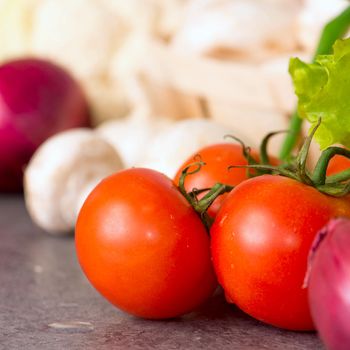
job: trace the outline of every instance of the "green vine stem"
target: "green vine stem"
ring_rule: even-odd
[[[185,188],[185,180],[188,175],[194,174],[198,172],[205,163],[203,161],[199,161],[190,164],[185,168],[183,169],[180,177],[178,187],[183,196],[185,197],[188,202],[192,205],[194,198],[193,193],[188,193]],[[188,171],[191,167],[195,167],[192,171]]]
[[[230,138],[237,142],[241,145],[242,149],[242,153],[245,159],[247,160],[248,164],[258,164],[258,163],[251,155],[251,148],[245,145],[245,143],[239,138],[233,135],[225,135],[224,137],[225,139]]]
[[[318,46],[315,53],[313,60],[314,61],[316,56],[320,54],[327,54],[331,53],[333,44],[338,38],[343,37],[350,25],[350,5],[345,10],[332,20],[326,24],[321,35]],[[282,145],[280,153],[280,159],[284,161],[289,161],[293,150],[297,142],[298,137],[299,137],[302,125],[302,120],[299,116],[297,111],[295,111],[292,116],[290,121],[289,130],[290,130],[285,139]]]
[[[286,133],[289,131],[287,130],[279,130],[281,131],[276,131],[268,133],[263,139],[260,146],[260,163],[269,165],[270,163],[270,159],[268,153],[268,145],[272,137],[281,133]]]
[[[242,149],[242,153],[248,164],[249,165],[265,165],[270,166],[270,158],[268,154],[268,148],[270,141],[274,136],[279,134],[288,132],[288,130],[280,130],[278,131],[274,131],[267,134],[263,139],[260,145],[259,150],[259,158],[255,159],[251,154],[251,148],[245,145],[243,141],[237,137],[233,135],[225,135],[225,138],[230,138],[237,142],[241,145]],[[247,166],[247,178],[262,175],[271,172],[267,167],[260,167],[262,168],[257,167],[255,168],[256,172],[252,172]],[[235,168],[235,166],[231,166],[227,169]]]
[[[350,177],[349,169],[345,171],[339,173],[329,178],[326,177],[326,173],[330,160],[336,155],[341,155],[350,158],[350,150],[340,147],[329,147],[323,151],[315,167],[312,180],[316,186],[324,185],[327,179],[327,184],[331,184],[333,183],[345,181],[349,179]]]
[[[348,169],[333,175],[327,177],[326,180],[326,184],[330,184],[342,182],[350,179],[350,168]]]
[[[288,177],[297,181],[316,188],[319,191],[325,194],[336,197],[341,197],[350,194],[350,168],[336,174],[327,177],[327,170],[330,160],[337,155],[343,156],[350,159],[350,150],[340,147],[329,147],[323,151],[313,171],[311,173],[306,167],[308,155],[312,139],[317,129],[321,123],[321,118],[315,127],[311,130],[310,134],[306,137],[302,147],[299,152],[297,157],[293,162],[277,166],[260,164],[255,164],[243,166],[231,166],[234,168],[240,167],[252,169],[265,170],[271,172],[269,173]]]
[[[200,171],[202,167],[206,165],[201,159],[200,155],[197,155],[194,160],[195,161],[184,168],[179,179],[178,187],[181,193],[200,216],[208,231],[212,223],[213,219],[208,215],[207,211],[216,198],[223,194],[231,191],[235,187],[220,183],[216,183],[212,188],[202,188],[200,189],[194,188],[188,193],[185,187],[185,181],[187,177]],[[271,173],[273,167],[270,168],[269,160],[267,149],[271,139],[274,135],[287,131],[283,130],[281,131],[272,132],[265,136],[260,147],[260,156],[259,154],[261,165],[257,160],[252,157],[250,147],[247,147],[242,140],[232,135],[225,135],[225,138],[230,138],[236,141],[241,145],[242,153],[248,164],[256,166],[254,173],[247,166],[247,177],[249,177]],[[292,177],[293,173],[288,173],[288,170],[281,169],[282,172]],[[204,194],[200,200],[198,196]],[[233,166],[227,168],[228,170],[235,167]]]
[[[318,190],[323,193],[334,197],[343,197],[349,194],[350,192],[350,183],[340,184],[336,183],[338,184],[333,184],[332,186],[325,184],[327,185],[318,186],[317,189]]]
[[[198,161],[190,164],[185,168],[182,171],[179,181],[178,188],[182,194],[197,213],[198,213],[208,232],[211,226],[213,219],[208,215],[207,210],[217,197],[225,193],[230,192],[234,188],[233,186],[217,183],[211,188],[207,189],[194,189],[189,192],[186,191],[185,186],[185,181],[187,177],[198,172],[206,164],[202,161]],[[204,192],[208,192],[199,200],[197,195]],[[190,171],[193,166],[195,168]]]
[[[313,138],[316,131],[320,125],[321,123],[321,119],[319,119],[318,122],[309,135],[305,140],[299,153],[296,160],[297,164],[297,170],[298,176],[301,181],[302,182],[306,184],[311,185],[313,184],[313,182],[309,175],[307,173],[306,165],[309,151],[311,144]]]
[[[233,188],[233,186],[231,186],[219,183],[216,183],[210,190],[202,199],[198,200],[196,199],[192,205],[195,210],[200,216],[202,220],[208,231],[209,233],[209,230],[213,222],[213,218],[208,215],[207,210],[217,197],[225,193],[230,192]]]
[[[260,170],[262,174],[266,174],[279,175],[291,178],[297,181],[301,182],[300,178],[298,176],[294,171],[294,169],[290,169],[287,167],[282,166],[278,166],[259,164],[252,164],[250,165],[244,165],[230,166],[229,169],[238,168],[245,168],[249,169]]]

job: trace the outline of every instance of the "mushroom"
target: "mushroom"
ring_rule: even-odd
[[[78,213],[85,199],[98,182],[105,177],[122,168],[122,162],[116,150],[96,133],[90,129],[80,128],[59,133],[45,141],[38,149],[30,161],[25,171],[24,178],[24,186],[25,202],[29,213],[32,219],[39,227],[52,234],[64,234],[73,230]]]

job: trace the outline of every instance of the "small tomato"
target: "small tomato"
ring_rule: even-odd
[[[199,158],[206,164],[197,172],[186,177],[185,188],[190,193],[194,188],[199,189],[210,188],[219,182],[228,185],[234,186],[247,179],[247,169],[243,168],[233,168],[229,169],[230,166],[235,165],[247,165],[248,163],[242,152],[242,146],[237,144],[227,143],[223,143],[219,144],[214,144],[201,149],[187,159],[177,172],[175,178],[175,183],[178,184],[183,169],[187,167],[192,163],[196,162]],[[228,194],[223,194],[216,199],[208,209],[208,214],[214,218],[219,210],[227,195]],[[189,171],[193,170],[190,166]],[[257,157],[254,151],[255,159]],[[198,197],[201,198],[204,194]]]

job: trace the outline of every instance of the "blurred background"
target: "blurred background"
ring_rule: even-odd
[[[75,218],[86,196],[101,178],[121,168],[140,166],[155,168],[172,178],[181,164],[194,152],[210,143],[222,142],[224,134],[233,134],[255,148],[268,132],[288,129],[290,117],[297,104],[288,70],[290,56],[297,56],[307,61],[311,60],[323,27],[329,20],[346,8],[348,3],[343,0],[0,0],[0,192],[22,191],[23,177],[26,202],[32,217],[39,216],[42,211],[40,206],[34,210],[29,203],[34,196],[49,211],[49,204],[56,205],[58,197],[71,192],[76,198],[63,198],[62,208],[75,207],[67,211],[69,218],[68,228],[73,227]],[[37,148],[47,139],[67,129],[92,126],[94,132],[85,130],[58,139],[32,157]],[[277,155],[284,135],[279,135],[273,139],[270,151]],[[49,224],[40,224],[48,230],[59,215],[54,212],[41,220]],[[40,59],[45,62],[22,61],[16,64],[14,60],[28,58]],[[59,224],[52,226],[54,230],[65,230],[67,226]],[[62,68],[64,72],[44,63],[49,62]],[[58,186],[57,173],[63,178]]]
[[[307,59],[311,57],[324,23],[346,7],[346,1],[336,0],[73,0],[0,0],[0,62],[28,55],[47,58],[67,68],[81,83],[87,95],[93,111],[93,122],[95,126],[108,119],[124,117],[137,108],[160,117],[182,118],[211,117],[236,128],[246,128],[236,124],[248,122],[252,137],[258,137],[266,131],[282,127],[295,102],[287,71],[289,56],[296,55]]]

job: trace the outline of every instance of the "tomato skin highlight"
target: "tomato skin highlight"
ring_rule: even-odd
[[[327,196],[310,187],[288,178],[279,176],[264,175],[246,181],[237,186],[227,197],[211,229],[211,245],[214,267],[219,281],[228,297],[241,309],[258,320],[279,327],[292,330],[314,330],[307,298],[307,289],[302,288],[307,265],[308,252],[316,234],[333,216],[350,216],[350,205],[347,200]]]
[[[164,175],[149,169],[134,168],[119,172],[105,179],[94,189],[85,202],[78,217],[76,228],[76,247],[78,259],[85,274],[96,289],[113,304],[127,312],[140,317],[158,319],[175,317],[191,311],[211,296],[217,285],[210,255],[210,246],[209,237],[199,217],[178,190],[173,182]]]

